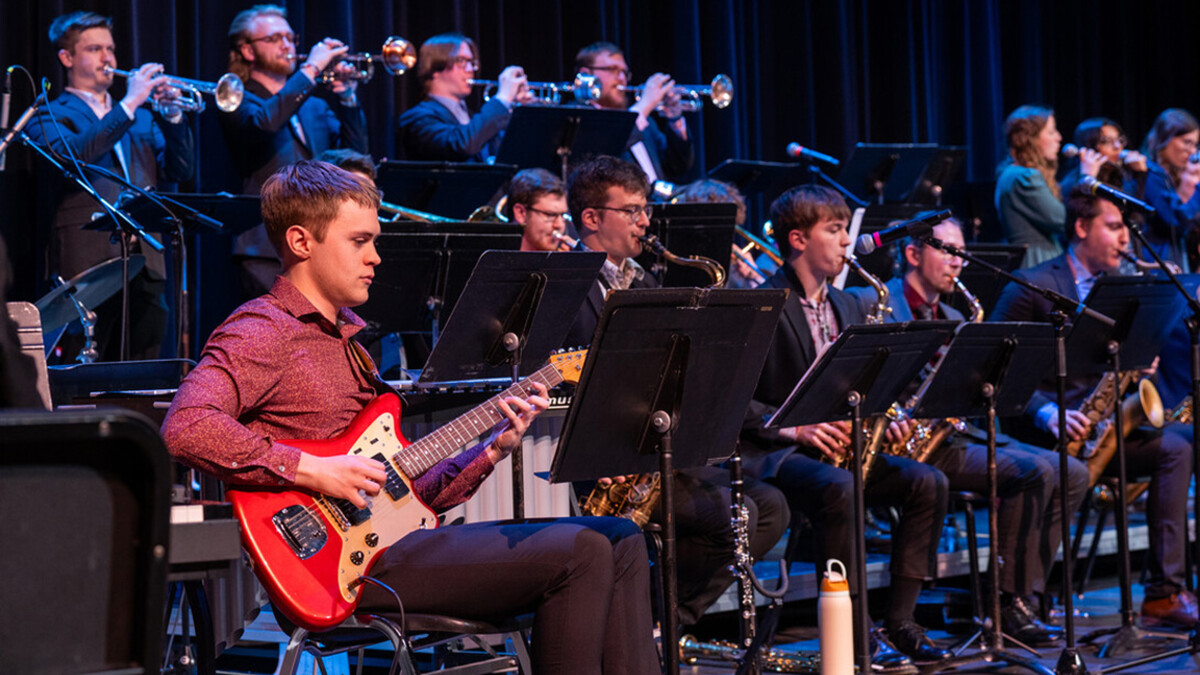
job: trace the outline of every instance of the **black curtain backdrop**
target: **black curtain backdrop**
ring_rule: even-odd
[[[418,43],[437,33],[456,30],[475,38],[481,50],[483,78],[494,78],[506,64],[522,64],[532,80],[565,81],[573,77],[575,50],[598,39],[621,44],[638,83],[655,71],[671,72],[679,83],[707,83],[717,72],[732,75],[737,90],[731,107],[692,115],[689,122],[700,139],[696,176],[728,158],[782,161],[787,142],[796,141],[844,159],[857,142],[933,142],[968,146],[967,180],[989,182],[1004,151],[1000,127],[1005,115],[1017,105],[1035,101],[1053,106],[1065,137],[1085,117],[1104,115],[1120,120],[1132,141],[1139,142],[1156,115],[1167,106],[1200,110],[1200,91],[1192,84],[1200,53],[1192,44],[1200,2],[1069,0],[1043,3],[1036,0],[651,0],[490,0],[387,2],[380,0],[292,0],[284,3],[303,50],[326,35],[344,40],[357,51],[377,51],[390,34]],[[171,74],[212,81],[226,71],[228,25],[233,16],[251,3],[226,0],[0,0],[0,65],[21,64],[61,91],[63,76],[45,32],[53,18],[66,11],[88,9],[113,16],[121,68],[159,60]],[[14,298],[33,299],[46,289],[37,278],[37,180],[29,152],[16,148],[1,179],[0,232],[8,239],[17,274]],[[376,160],[393,155],[396,116],[421,98],[416,77],[379,75],[360,89]],[[239,188],[212,110],[194,120],[200,154],[197,179],[182,190],[209,192]],[[224,260],[223,241],[205,242],[200,263],[206,270]],[[13,120],[32,98],[28,83],[14,76]],[[218,318],[230,307],[210,301],[208,313]]]

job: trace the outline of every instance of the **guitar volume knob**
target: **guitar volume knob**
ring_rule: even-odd
[[[371,532],[373,533],[368,533],[365,537],[365,541],[366,545],[373,548],[377,546],[379,542],[379,538],[378,534]]]
[[[358,566],[363,564],[365,556],[361,551],[353,551],[350,556],[350,560],[354,565]]]

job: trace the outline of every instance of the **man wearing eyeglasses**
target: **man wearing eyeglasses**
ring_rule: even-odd
[[[646,202],[650,189],[643,171],[635,164],[607,155],[580,163],[568,178],[567,197],[572,217],[580,235],[578,250],[603,251],[608,255],[599,275],[577,315],[564,344],[579,346],[590,344],[608,291],[657,287],[659,282],[632,259],[641,252],[641,237],[645,235],[653,208]],[[732,582],[735,538],[730,518],[729,470],[720,467],[706,466],[679,471],[674,484],[678,571],[678,618],[684,626],[696,623]],[[784,494],[770,485],[747,477],[744,487],[749,518],[750,554],[757,559],[765,555],[786,531],[790,515]],[[590,485],[577,485],[577,489],[592,489]],[[662,522],[657,511],[652,520]]]
[[[628,102],[628,93],[622,88],[630,85],[631,73],[620,47],[608,42],[597,42],[582,48],[576,55],[576,65],[578,72],[595,75],[601,88],[600,98],[592,104],[601,109],[628,110],[639,114],[622,158],[634,162],[643,169],[652,184],[659,180],[679,182],[691,168],[694,161],[694,150],[686,120],[682,115],[681,100],[671,76],[656,72],[645,81],[640,97],[630,106]],[[664,123],[662,127],[650,116],[661,106]]]
[[[555,251],[568,250],[572,247],[567,242],[567,229],[571,217],[567,209],[566,191],[562,182],[559,178],[545,169],[524,169],[513,176],[507,192],[512,221],[520,225],[523,230],[520,251]]]
[[[1061,542],[1058,468],[1058,453],[1004,438],[997,450],[997,484],[1000,506],[998,513],[999,577],[1003,630],[1009,636],[1035,647],[1053,647],[1061,641],[1062,630],[1039,621],[1037,607],[1045,593],[1047,576]],[[963,315],[945,301],[956,291],[955,281],[964,266],[963,261],[915,238],[902,247],[907,272],[887,282],[889,311],[884,321],[941,320],[964,321]],[[952,491],[987,492],[987,458],[986,433],[965,423],[924,460],[944,473]],[[1067,513],[1074,513],[1083,501],[1088,485],[1088,469],[1075,458],[1069,458]],[[965,242],[960,222],[951,218],[934,227],[932,237],[961,249]],[[905,420],[890,427],[885,438],[890,443],[902,442],[915,432],[914,421]],[[847,292],[861,301],[864,314],[878,301],[874,288],[850,287]],[[915,382],[901,400],[915,392],[919,382]]]
[[[419,161],[486,162],[496,154],[503,131],[509,122],[512,108],[527,97],[526,77],[521,66],[509,66],[500,73],[496,90],[477,113],[472,116],[465,103],[472,90],[472,81],[479,69],[478,49],[472,39],[456,33],[446,33],[429,38],[420,47],[418,59],[418,75],[427,97],[419,104],[405,111],[399,118],[399,150],[405,159]]]
[[[330,101],[315,95],[322,73],[332,68],[348,71],[350,66],[336,64],[349,48],[338,40],[326,38],[311,47],[305,61],[297,67],[297,38],[286,17],[286,9],[273,5],[257,5],[236,15],[229,28],[229,70],[244,80],[245,96],[237,111],[218,113],[223,134],[242,183],[242,193],[257,195],[264,181],[283,166],[314,157],[331,148],[347,148],[363,153],[369,152],[365,115],[356,97],[356,81],[334,79],[329,85]],[[233,247],[245,300],[268,292],[282,266],[262,224],[238,236]]]

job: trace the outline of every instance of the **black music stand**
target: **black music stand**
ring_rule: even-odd
[[[729,262],[737,211],[736,205],[731,203],[676,203],[655,205],[648,232],[657,236],[666,248],[674,254],[685,257],[702,256],[715,261],[728,273]],[[658,276],[663,286],[674,287],[708,287],[713,281],[705,271],[693,267],[670,264],[655,254],[645,251],[636,258],[638,262]]]
[[[904,202],[923,171],[939,148],[936,144],[882,144],[858,143],[838,175],[839,182],[848,190],[870,202],[879,204]]]
[[[535,373],[553,350],[562,344],[571,323],[595,281],[605,260],[605,254],[598,252],[560,253],[540,252],[486,251],[478,260],[448,321],[442,338],[437,341],[421,373],[418,384],[443,384],[447,381],[494,378],[510,376],[514,385],[521,376]],[[513,513],[515,519],[524,519],[524,483],[523,454],[520,446],[511,453]]]
[[[558,174],[565,183],[571,158],[592,155],[620,156],[626,148],[637,118],[637,113],[578,106],[520,106],[514,109],[496,157],[498,163],[513,164],[523,169],[542,168]]]
[[[868,642],[865,524],[865,505],[862,467],[864,443],[862,421],[864,416],[883,413],[903,392],[939,348],[952,334],[952,322],[912,322],[896,324],[849,326],[816,360],[766,425],[767,428],[786,427],[849,419],[852,423],[853,452],[851,470],[854,481],[855,503],[855,589],[855,651],[860,674],[871,672]]]
[[[1020,415],[1038,384],[1053,362],[1054,330],[1047,323],[1011,323],[961,324],[947,352],[911,414],[914,419],[927,419],[984,417],[986,421],[989,530],[991,541],[995,543],[998,527],[996,461],[996,416]],[[1004,649],[1004,635],[1001,629],[998,546],[989,545],[988,572],[990,579],[990,616],[981,622],[983,636],[980,653],[955,656],[932,665],[921,672],[935,672],[982,660],[991,664],[1002,662],[1045,675],[1052,675],[1052,671],[1036,661]]]
[[[1082,317],[1076,320],[1067,338],[1067,373],[1075,375],[1092,375],[1108,371],[1118,378],[1121,371],[1148,368],[1159,352],[1173,321],[1178,319],[1180,310],[1175,289],[1167,279],[1142,277],[1104,277],[1097,281],[1084,304],[1112,318],[1115,324],[1107,326],[1089,317]],[[1112,422],[1115,429],[1119,508],[1115,508],[1121,600],[1121,625],[1116,628],[1099,629],[1086,634],[1080,641],[1087,642],[1104,635],[1114,635],[1099,652],[1102,658],[1117,655],[1135,649],[1144,638],[1169,639],[1187,639],[1182,635],[1141,629],[1135,625],[1131,582],[1126,486],[1124,423],[1120,405],[1114,405]],[[1148,661],[1138,658],[1136,666]],[[1105,669],[1108,673],[1123,668]]]
[[[921,172],[904,201],[929,206],[942,206],[946,188],[956,181],[966,160],[966,148],[962,146],[940,146],[934,152]]]
[[[611,292],[598,324],[551,468],[551,482],[594,480],[603,477],[660,471],[661,485],[664,599],[662,642],[667,675],[677,675],[679,668],[673,484],[673,470],[705,465],[728,457],[735,448],[743,417],[730,412],[746,410],[760,373],[786,293],[778,290],[643,289]]]
[[[372,329],[384,333],[418,334],[432,332],[433,340],[438,338],[442,313],[453,308],[480,256],[487,250],[518,250],[522,236],[519,229],[509,224],[466,222],[460,223],[401,221],[381,224],[381,235],[376,241],[376,249],[383,262],[376,267],[374,281],[368,301],[354,310],[358,315],[372,324]]]
[[[724,181],[735,185],[745,198],[761,194],[768,199],[773,199],[787,189],[804,183],[810,174],[808,168],[802,164],[794,163],[771,162],[735,159],[726,159],[707,173],[708,178]]]
[[[376,183],[387,201],[406,207],[446,217],[465,220],[478,207],[489,203],[517,171],[517,167],[499,161],[494,165],[475,163],[398,161],[388,160],[378,165]]]

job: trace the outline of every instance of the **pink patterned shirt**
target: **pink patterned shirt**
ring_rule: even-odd
[[[282,443],[278,439],[326,439],[341,433],[377,393],[377,375],[362,366],[350,339],[366,324],[349,309],[340,309],[336,326],[327,320],[291,282],[279,276],[270,292],[239,307],[210,337],[197,367],[186,377],[172,403],[161,432],[174,458],[232,484],[293,485],[301,451]],[[423,501],[437,511],[465,502],[494,468],[480,444],[436,465],[415,480],[414,488]]]

